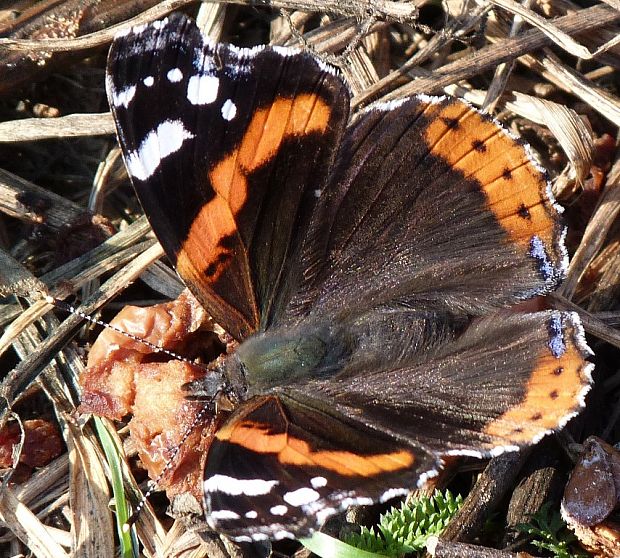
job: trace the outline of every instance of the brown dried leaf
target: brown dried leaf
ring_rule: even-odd
[[[620,452],[597,437],[592,436],[584,442],[583,452],[571,475],[565,489],[562,505],[562,514],[571,526],[577,524],[584,527],[591,527],[604,521],[620,503]]]
[[[33,419],[23,421],[23,443],[19,457],[19,462],[31,467],[43,467],[61,454],[63,448],[60,434],[56,425],[48,420]],[[7,468],[12,466],[12,459],[13,449],[20,441],[22,433],[19,423],[14,422],[5,426],[0,432],[0,467]]]
[[[160,483],[172,495],[191,491],[199,501],[203,500],[200,485],[208,438],[194,424],[201,407],[188,401],[183,386],[204,376],[204,369],[185,361],[151,362],[159,347],[175,353],[191,356],[192,350],[206,345],[199,339],[212,332],[212,325],[199,303],[186,291],[175,301],[146,308],[127,306],[116,316],[111,325],[150,344],[134,340],[114,330],[106,329],[95,342],[89,354],[88,367],[80,380],[83,387],[81,410],[118,420],[131,413],[130,432],[144,465],[152,478],[156,478],[178,450],[171,467]]]

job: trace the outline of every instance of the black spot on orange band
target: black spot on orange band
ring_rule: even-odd
[[[518,211],[518,215],[524,219],[531,219],[531,215],[528,209],[525,205],[526,204],[521,204],[519,207]]]
[[[448,129],[454,129],[458,128],[459,124],[459,120],[456,118],[450,118],[446,117],[442,119]]]
[[[476,151],[480,153],[484,153],[487,149],[485,144],[484,141],[476,139],[476,140],[472,141],[472,148]]]

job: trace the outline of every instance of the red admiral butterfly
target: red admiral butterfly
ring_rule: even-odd
[[[205,508],[209,525],[239,541],[307,536],[329,517],[350,505],[386,501],[435,476],[447,455],[490,457],[528,445],[564,425],[583,405],[591,380],[586,347],[577,315],[552,311],[524,314],[504,310],[517,302],[555,289],[565,272],[564,230],[544,172],[533,161],[527,148],[494,121],[457,99],[421,96],[374,104],[349,118],[350,90],[337,70],[310,53],[279,47],[240,48],[208,42],[186,16],[177,15],[128,31],[114,40],[108,60],[107,89],[129,175],[155,232],[188,288],[240,345],[201,384],[212,402],[235,406],[209,447],[204,477]]]

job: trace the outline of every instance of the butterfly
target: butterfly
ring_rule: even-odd
[[[208,398],[233,408],[210,443],[203,481],[205,513],[210,527],[240,542],[302,537],[318,529],[328,517],[352,505],[388,501],[437,475],[447,456],[489,457],[528,446],[563,425],[581,409],[592,379],[588,351],[577,314],[554,311],[522,313],[507,310],[517,302],[554,290],[566,271],[565,230],[547,178],[524,145],[496,122],[462,101],[447,97],[418,96],[374,104],[350,115],[351,90],[337,69],[307,51],[271,46],[246,49],[208,41],[184,14],[171,17],[122,32],[113,42],[108,59],[106,87],[128,173],[154,231],[181,278],[205,309],[240,344],[201,384]]]

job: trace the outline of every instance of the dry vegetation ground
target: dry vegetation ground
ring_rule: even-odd
[[[46,289],[58,298],[82,301],[85,313],[101,311],[108,320],[123,303],[144,304],[178,293],[179,283],[159,260],[162,252],[151,236],[123,169],[104,92],[105,55],[115,27],[125,20],[150,21],[178,7],[195,16],[208,35],[242,45],[263,43],[296,44],[335,56],[354,91],[354,109],[377,99],[391,99],[414,93],[449,93],[487,110],[528,141],[552,176],[555,195],[566,208],[572,259],[565,284],[547,301],[553,307],[579,311],[596,355],[596,387],[589,396],[587,410],[560,435],[546,440],[533,451],[494,459],[484,472],[460,473],[456,487],[469,495],[465,506],[445,535],[446,541],[468,541],[505,550],[491,555],[508,556],[516,537],[510,529],[549,500],[556,508],[579,443],[593,433],[613,444],[620,439],[619,369],[620,325],[620,163],[617,146],[620,108],[620,8],[618,0],[591,1],[551,0],[374,1],[336,0],[262,0],[256,8],[247,0],[206,4],[184,1],[45,1],[13,0],[0,5],[0,61],[0,285],[6,297],[0,307],[1,414],[4,421],[41,419],[42,423],[24,423],[24,428],[36,433],[42,461],[24,459],[0,491],[0,555],[113,557],[119,546],[110,510],[109,474],[94,429],[75,413],[80,391],[76,380],[93,333],[78,316],[53,311],[39,296]],[[164,515],[164,503],[156,498],[137,523],[137,534],[146,556],[241,556],[246,552],[212,537],[202,542],[194,532]],[[138,471],[131,444],[125,446],[133,472]],[[134,483],[127,468],[123,472],[132,501]],[[487,518],[494,517],[494,532],[483,530]],[[447,550],[455,556],[467,556],[467,550]],[[12,470],[10,450],[2,465]],[[295,550],[291,545],[282,545],[280,552]],[[617,545],[607,556],[620,555]]]

